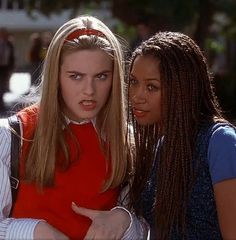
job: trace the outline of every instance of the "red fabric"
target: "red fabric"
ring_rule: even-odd
[[[68,134],[65,133],[66,140],[70,145],[72,165],[67,171],[63,171],[57,168],[55,176],[55,186],[45,188],[43,192],[39,191],[34,184],[28,184],[21,181],[17,199],[12,217],[21,218],[35,218],[44,219],[50,224],[61,231],[72,239],[83,239],[92,221],[87,218],[76,214],[72,211],[71,206],[72,201],[83,207],[94,209],[108,210],[116,205],[117,199],[119,193],[118,189],[112,189],[100,194],[101,187],[108,175],[107,170],[107,164],[104,156],[100,148],[97,134],[92,124],[88,123],[83,125],[70,124],[71,129],[75,134],[79,142],[80,147],[79,152],[79,159],[75,159],[75,146]],[[24,137],[26,138],[32,135],[35,121],[32,121],[32,115],[28,113],[20,113],[19,116],[23,121]],[[23,157],[27,148],[28,143],[24,141],[23,154],[21,161],[21,170],[24,166]],[[60,162],[64,156],[60,150],[57,157]]]

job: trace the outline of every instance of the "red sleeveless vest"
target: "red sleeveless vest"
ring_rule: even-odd
[[[30,218],[43,219],[72,239],[83,239],[92,221],[85,217],[78,215],[72,211],[71,204],[73,201],[79,206],[93,209],[108,210],[115,206],[119,192],[118,188],[114,189],[110,189],[102,193],[100,191],[102,185],[108,176],[107,167],[107,162],[100,148],[99,141],[96,131],[91,123],[80,125],[71,124],[70,127],[79,142],[79,159],[75,159],[76,148],[68,134],[65,133],[65,138],[69,145],[72,162],[71,166],[65,171],[60,170],[60,168],[56,167],[54,187],[45,187],[41,193],[33,183],[29,184],[21,180],[17,199],[13,213],[13,217],[18,218]],[[29,108],[19,112],[18,116],[21,118],[23,125],[23,137],[31,140],[37,118],[37,109]],[[22,178],[24,166],[24,157],[30,143],[24,140],[22,154],[20,161],[21,177]],[[60,151],[56,154],[59,161],[65,156]]]

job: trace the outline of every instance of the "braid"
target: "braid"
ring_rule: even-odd
[[[222,118],[217,100],[214,94],[211,81],[212,80],[207,67],[206,60],[199,48],[192,39],[181,33],[167,32],[160,32],[141,44],[132,55],[130,69],[134,60],[139,55],[150,55],[160,61],[161,87],[161,121],[160,126],[144,127],[139,127],[130,114],[134,128],[136,150],[135,173],[133,185],[131,189],[131,202],[135,210],[140,213],[140,202],[137,201],[150,175],[157,139],[164,136],[160,149],[158,161],[157,178],[157,188],[155,208],[156,217],[157,235],[159,239],[169,239],[174,226],[175,225],[180,233],[185,234],[186,212],[191,190],[193,185],[196,173],[196,169],[192,162],[196,141],[198,126],[203,119],[212,119],[215,117]],[[155,132],[153,134],[150,129]]]

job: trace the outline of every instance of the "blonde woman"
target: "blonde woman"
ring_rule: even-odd
[[[40,89],[40,99],[31,105],[17,113],[21,130],[20,183],[17,199],[12,210],[12,217],[8,218],[12,207],[11,189],[9,180],[10,172],[10,159],[11,133],[7,119],[1,119],[0,124],[0,239],[83,239],[91,223],[89,219],[74,212],[71,207],[72,203],[83,207],[101,210],[109,210],[115,206],[120,191],[119,187],[125,178],[127,170],[125,139],[123,87],[124,78],[123,65],[123,57],[120,43],[106,25],[96,18],[89,16],[81,16],[65,23],[55,34],[48,49],[43,68]]]

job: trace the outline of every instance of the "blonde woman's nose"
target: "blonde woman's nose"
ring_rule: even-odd
[[[89,95],[93,95],[95,91],[95,88],[94,83],[92,79],[86,79],[86,81],[84,83],[83,90],[84,94]]]

